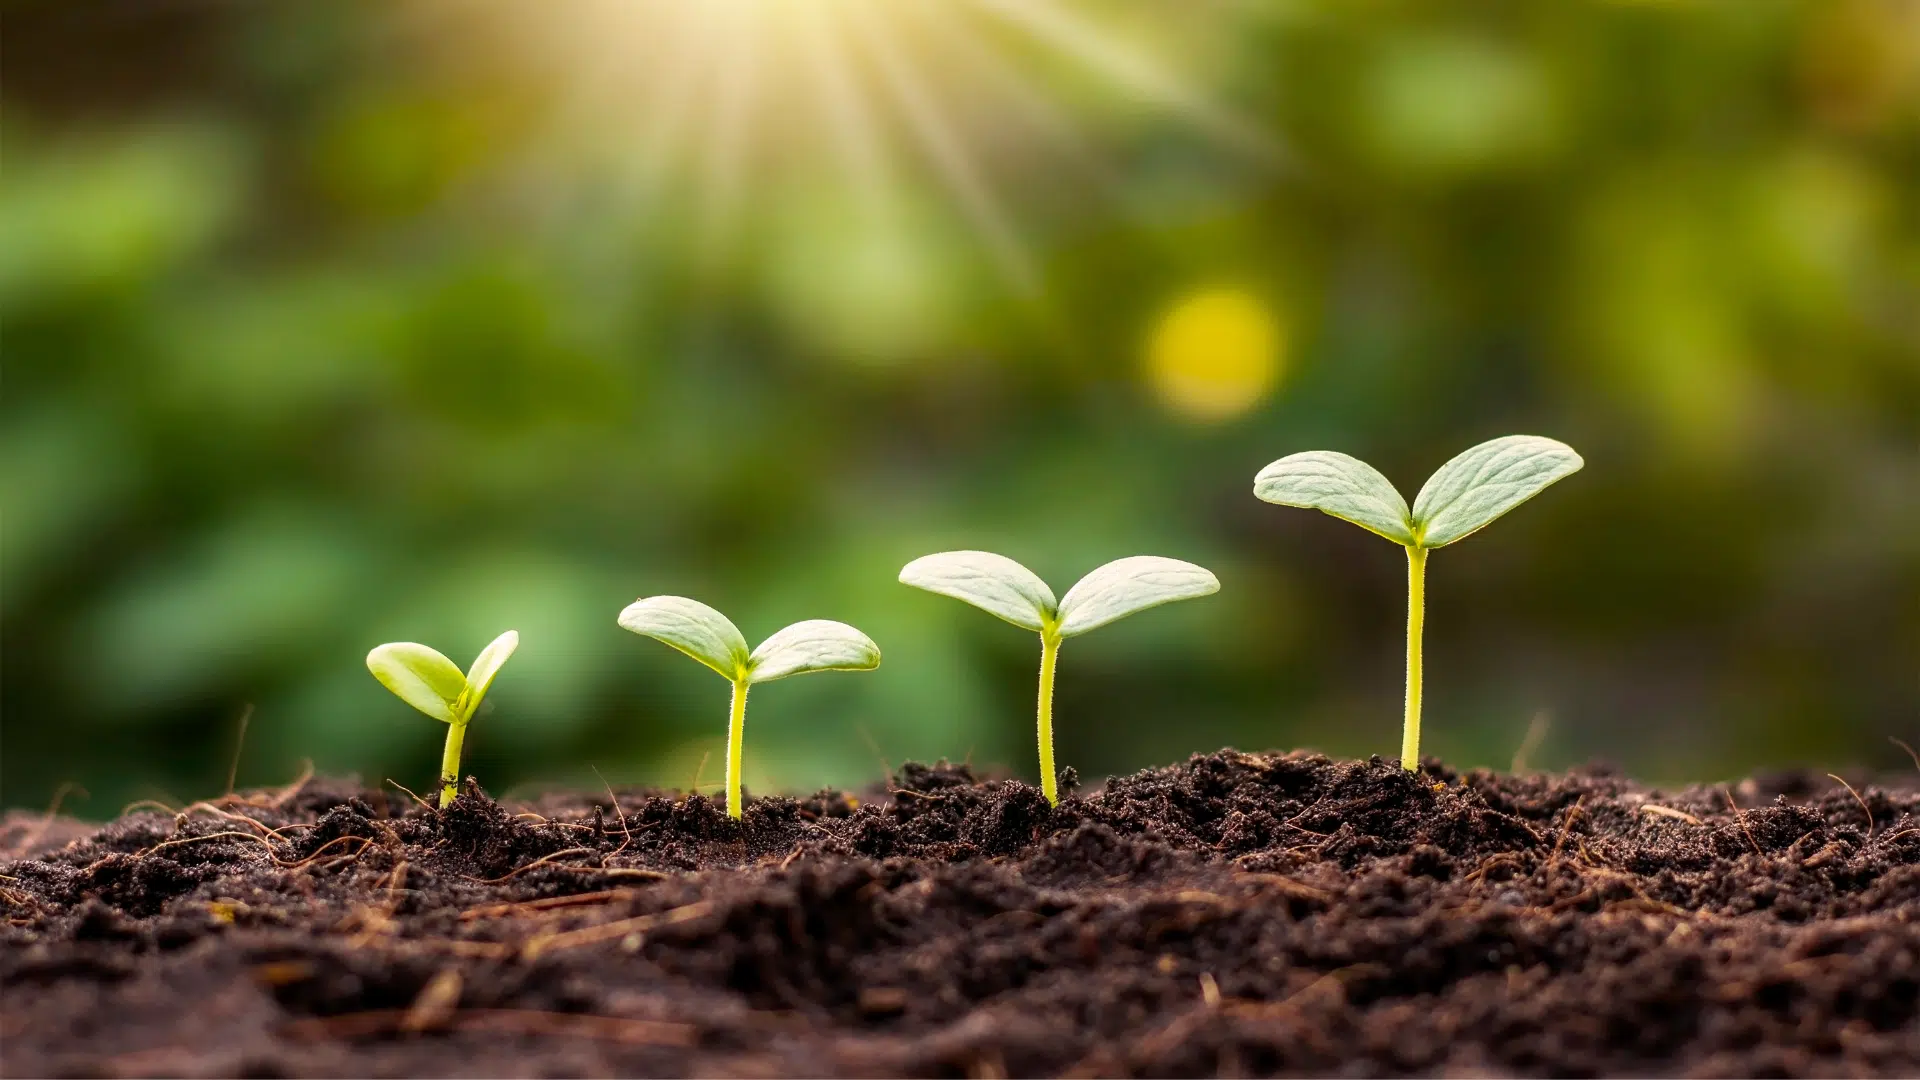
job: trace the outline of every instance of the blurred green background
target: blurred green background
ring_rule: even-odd
[[[63,780],[85,785],[95,817],[143,794],[192,799],[222,790],[242,709],[252,706],[240,784],[285,782],[308,757],[322,770],[428,785],[443,730],[378,687],[362,657],[387,639],[427,641],[463,663],[503,628],[524,636],[469,737],[467,767],[497,792],[530,785],[718,781],[727,688],[708,671],[613,622],[635,596],[674,591],[718,605],[754,640],[800,617],[850,620],[886,650],[879,672],[786,681],[754,695],[746,777],[760,791],[872,783],[885,763],[950,756],[1033,778],[1034,637],[893,579],[911,557],[957,546],[1004,551],[1063,588],[1105,559],[1154,552],[1211,566],[1225,588],[1069,643],[1058,692],[1060,758],[1092,778],[1227,745],[1397,752],[1405,560],[1390,544],[1331,518],[1254,501],[1254,471],[1298,449],[1342,449],[1375,463],[1411,496],[1427,473],[1468,444],[1513,431],[1558,436],[1585,454],[1587,470],[1431,563],[1426,747],[1455,763],[1507,766],[1536,722],[1535,768],[1605,757],[1652,781],[1723,778],[1774,765],[1906,767],[1886,738],[1920,736],[1920,5],[1900,0],[1615,4],[756,0],[567,3],[44,0],[6,5],[0,91],[0,578],[4,803],[42,807]]]

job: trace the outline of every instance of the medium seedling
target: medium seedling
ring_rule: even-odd
[[[1418,769],[1421,713],[1425,567],[1428,553],[1472,534],[1585,464],[1569,446],[1548,438],[1516,435],[1498,438],[1473,447],[1448,461],[1425,482],[1410,511],[1404,498],[1381,473],[1360,460],[1334,451],[1313,451],[1290,455],[1267,466],[1254,479],[1256,497],[1275,504],[1312,508],[1350,522],[1404,546],[1408,560],[1408,599],[1406,693],[1401,763],[1406,770]]]
[[[465,675],[442,653],[422,644],[407,642],[382,644],[368,653],[367,664],[373,675],[394,694],[421,712],[449,725],[440,774],[442,788],[439,806],[444,809],[456,799],[461,751],[467,726],[500,669],[517,648],[520,639],[516,631],[506,631],[484,648]]]
[[[924,556],[906,565],[898,577],[902,583],[967,602],[1014,625],[1040,634],[1042,646],[1037,709],[1038,745],[1042,791],[1051,805],[1059,804],[1052,733],[1052,698],[1057,656],[1061,642],[1140,611],[1167,603],[1217,593],[1220,584],[1212,573],[1192,563],[1152,556],[1127,557],[1098,567],[1079,580],[1059,602],[1040,577],[1010,558],[984,551],[955,551]]]
[[[618,624],[632,632],[655,638],[707,665],[732,683],[732,698],[727,749],[727,806],[730,817],[742,817],[741,768],[746,700],[750,686],[797,674],[835,670],[865,671],[878,667],[881,653],[873,641],[852,626],[831,620],[804,620],[776,632],[749,653],[743,635],[723,614],[704,604],[679,596],[656,596],[640,599],[621,611]]]

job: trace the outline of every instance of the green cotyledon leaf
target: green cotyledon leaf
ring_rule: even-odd
[[[486,646],[476,658],[466,675],[467,690],[462,702],[465,715],[470,718],[479,707],[500,669],[519,647],[519,636],[517,631],[509,630],[499,636]]]
[[[990,552],[968,550],[939,553],[915,559],[903,568],[898,578],[902,583],[964,601],[1024,629],[1040,631],[1056,616],[1057,606],[1052,590],[1029,569],[1009,558]]]
[[[1417,496],[1411,513],[1418,542],[1429,549],[1452,544],[1485,526],[1554,483],[1583,467],[1583,459],[1566,444],[1545,437],[1517,435],[1494,439],[1475,446],[1451,459],[1430,477]]]
[[[1350,522],[1403,545],[1414,544],[1411,516],[1402,494],[1375,468],[1349,455],[1332,451],[1308,451],[1283,457],[1262,469],[1255,478],[1254,492],[1258,498],[1271,503],[1315,509]]]
[[[750,682],[757,684],[804,673],[834,670],[872,670],[880,664],[881,656],[878,647],[866,634],[847,624],[830,620],[807,620],[795,623],[773,634],[754,650],[749,660]]]
[[[654,596],[635,601],[618,615],[618,625],[635,633],[655,638],[700,661],[731,681],[743,678],[749,669],[750,655],[745,640],[735,625],[721,613],[706,604],[679,596]]]
[[[1060,604],[1059,635],[1064,638],[1076,636],[1140,611],[1171,602],[1209,595],[1219,590],[1219,582],[1212,573],[1192,563],[1155,556],[1135,556],[1112,561],[1086,574],[1070,589]]]
[[[410,642],[395,642],[381,645],[371,650],[366,659],[367,666],[376,679],[404,701],[426,715],[446,723],[454,723],[463,719],[458,712],[458,705],[467,688],[467,678],[446,656],[427,646]]]

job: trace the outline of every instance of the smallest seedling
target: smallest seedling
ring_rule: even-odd
[[[510,629],[484,648],[465,675],[442,653],[424,645],[408,642],[382,644],[368,653],[367,664],[374,677],[397,696],[421,712],[449,725],[440,773],[441,791],[439,806],[444,809],[456,799],[461,752],[466,728],[501,667],[518,647],[519,635]]]
[[[1409,569],[1405,716],[1401,760],[1405,770],[1418,771],[1421,720],[1425,566],[1430,552],[1471,535],[1585,465],[1582,458],[1566,444],[1538,436],[1514,435],[1488,440],[1453,457],[1427,479],[1410,509],[1398,490],[1373,467],[1344,453],[1314,450],[1290,455],[1268,465],[1255,476],[1254,495],[1269,503],[1315,509],[1355,524],[1405,547]]]

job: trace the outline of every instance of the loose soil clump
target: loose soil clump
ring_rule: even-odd
[[[472,786],[444,813],[400,795],[317,781],[162,813],[143,809],[97,829],[37,816],[10,818],[3,834],[0,1067],[7,1075],[1168,1075],[1476,1073],[1480,1074],[1920,1074],[1920,792],[1790,776],[1658,793],[1600,769],[1531,777],[1223,751],[1119,779],[1053,808],[1028,784],[981,781],[961,765],[909,766],[881,793],[753,800],[738,823],[711,799],[632,791],[602,802],[577,794],[503,805]]]

